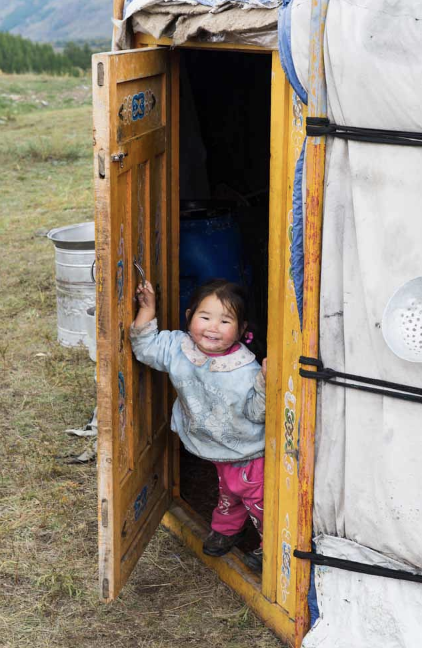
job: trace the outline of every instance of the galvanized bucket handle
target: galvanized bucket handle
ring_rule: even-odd
[[[91,271],[91,279],[93,283],[96,283],[96,278],[94,273],[94,269],[96,264],[96,260],[94,258],[93,264],[92,262],[90,273]]]

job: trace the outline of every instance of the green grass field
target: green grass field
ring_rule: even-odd
[[[93,219],[91,103],[89,79],[0,75],[0,145],[1,181],[0,224],[1,249],[0,364],[2,388],[0,394],[0,641],[1,648],[106,648],[112,647],[185,648],[280,648],[280,642],[264,627],[238,598],[167,532],[159,528],[119,599],[108,605],[99,604],[97,590],[96,465],[67,465],[62,457],[83,451],[90,443],[66,436],[65,428],[83,426],[89,419],[95,404],[94,366],[84,349],[65,349],[56,343],[56,312],[54,274],[54,247],[42,234],[51,228]]]

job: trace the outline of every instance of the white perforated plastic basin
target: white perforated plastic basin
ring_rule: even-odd
[[[417,277],[407,282],[397,289],[390,299],[385,309],[382,321],[382,332],[385,341],[393,353],[402,359],[411,362],[422,362],[422,277]]]

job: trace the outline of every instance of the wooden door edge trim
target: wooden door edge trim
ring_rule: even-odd
[[[279,51],[257,45],[248,45],[244,44],[227,42],[221,43],[202,42],[189,40],[179,45],[175,46],[173,40],[168,37],[162,37],[157,39],[150,35],[139,33],[135,33],[133,37],[133,44],[135,49],[146,47],[150,48],[155,47],[168,47],[176,49],[220,50],[257,54],[271,54],[275,51]]]
[[[283,356],[285,340],[285,310],[284,295],[286,287],[285,277],[288,249],[287,231],[288,155],[290,139],[289,110],[290,88],[279,60],[278,54],[274,52],[271,63],[270,169],[269,233],[268,246],[268,312],[267,347],[268,365],[266,405],[265,442],[264,507],[267,512],[264,521],[264,546],[269,560],[264,564],[263,577],[263,592],[267,599],[276,602],[277,598],[277,580],[278,576],[273,566],[277,564],[281,543],[281,531],[279,523],[280,472],[281,450],[283,443],[281,414],[284,410],[283,403],[284,398],[282,381],[283,375]]]
[[[276,635],[291,647],[294,645],[295,622],[289,617],[284,609],[276,603],[272,603],[265,598],[261,591],[260,579],[256,575],[249,571],[240,558],[236,556],[237,550],[220,558],[211,558],[202,553],[202,544],[205,536],[208,531],[207,525],[201,519],[183,500],[179,499],[171,504],[170,508],[162,519],[163,526],[175,535],[190,549],[194,552],[205,565],[215,571],[221,580],[234,590]]]
[[[180,236],[180,151],[180,56],[178,51],[171,51],[170,56],[170,73],[169,77],[170,83],[170,113],[167,123],[170,128],[170,171],[169,169],[171,186],[170,197],[170,212],[169,217],[170,245],[175,255],[171,258],[171,266],[169,274],[170,286],[170,311],[171,329],[178,329],[180,325],[180,307],[179,303],[180,293],[179,268]],[[170,475],[172,482],[172,489],[173,497],[180,497],[180,441],[177,433],[172,433],[170,444],[170,460],[172,468]],[[171,385],[171,404],[175,401],[177,396],[176,392]]]

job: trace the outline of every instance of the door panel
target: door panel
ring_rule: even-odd
[[[158,303],[157,314],[160,328],[169,328],[170,281],[168,257],[177,253],[169,242],[178,238],[170,235],[170,155],[167,147],[170,140],[169,103],[170,97],[169,52],[161,48],[94,55],[93,60],[94,100],[94,158],[96,205],[96,225],[98,396],[99,543],[101,594],[106,601],[116,597],[168,506],[170,500],[169,423],[169,393],[167,376],[140,365],[133,356],[129,340],[129,328],[136,314],[135,289],[140,279],[133,263],[136,259],[157,291]]]
[[[288,613],[292,619],[297,613],[296,581],[297,577],[297,561],[292,557],[295,548],[298,520],[297,502],[298,494],[298,480],[299,423],[301,400],[301,379],[299,373],[299,357],[302,352],[302,336],[296,300],[296,295],[292,277],[292,252],[290,244],[286,252],[286,261],[284,273],[284,320],[283,359],[281,389],[283,404],[281,421],[282,431],[281,460],[279,464],[279,527],[280,549],[277,558],[277,572],[279,576],[277,587],[276,600]],[[297,161],[300,155],[305,136],[306,108],[290,88],[288,114],[290,124],[287,165],[287,183],[293,186]],[[285,223],[286,240],[291,242],[293,233],[293,215],[292,194],[288,192],[286,208],[287,218]]]
[[[270,230],[269,249],[268,355],[266,426],[264,557],[262,592],[267,599],[277,605],[293,620],[297,613],[296,586],[296,562],[293,558],[297,528],[298,456],[298,437],[300,402],[300,380],[298,359],[301,353],[301,334],[291,268],[292,215],[292,191],[297,160],[300,154],[305,135],[306,110],[286,80],[278,54],[273,52],[272,70]]]
[[[148,132],[162,125],[165,117],[165,110],[163,107],[163,102],[165,90],[162,86],[162,79],[158,76],[149,78],[147,84],[140,88],[138,79],[121,83],[117,87],[117,102],[119,106],[119,121],[117,127],[117,141],[122,142]]]

